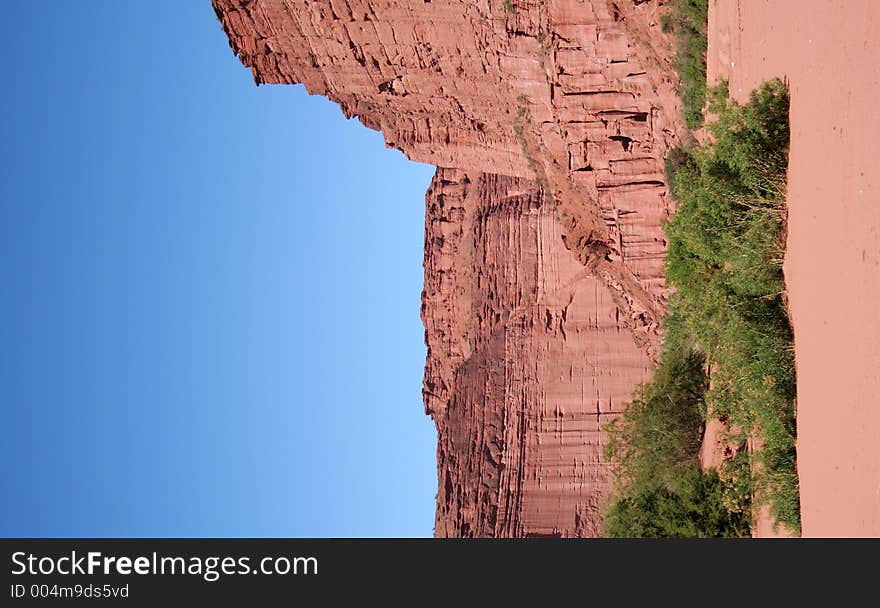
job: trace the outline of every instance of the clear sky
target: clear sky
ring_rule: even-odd
[[[255,86],[248,71],[234,58],[208,0],[10,2],[3,7],[3,93],[0,99],[0,271],[4,288],[0,300],[0,384],[3,420],[0,536],[431,536],[436,486],[434,427],[423,411],[420,392],[425,352],[420,318],[425,192],[434,169],[385,148],[380,135],[344,118],[338,107],[295,86]]]

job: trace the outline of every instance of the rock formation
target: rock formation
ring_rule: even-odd
[[[425,277],[422,311],[428,349],[423,392],[426,412],[434,418],[438,432],[438,500],[435,531],[439,536],[594,536],[601,530],[600,505],[608,484],[608,464],[602,461],[602,423],[622,410],[635,385],[647,379],[666,296],[662,272],[665,243],[660,226],[672,209],[661,161],[680,130],[669,41],[658,31],[662,4],[653,0],[212,0],[234,51],[260,83],[303,83],[310,93],[325,95],[410,158],[439,166],[426,198]]]

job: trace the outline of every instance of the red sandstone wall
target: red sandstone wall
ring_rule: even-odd
[[[650,362],[631,337],[607,288],[587,270],[563,244],[556,210],[528,180],[479,173],[473,179],[459,170],[439,170],[427,195],[425,278],[422,315],[430,341],[425,376],[425,400],[437,423],[439,484],[436,534],[446,536],[596,535],[599,529],[599,500],[607,484],[608,470],[600,455],[603,439],[599,425],[621,410],[636,383],[646,379]]]
[[[622,409],[634,386],[646,378],[666,297],[661,264],[666,245],[659,226],[671,210],[661,164],[667,148],[676,141],[678,108],[670,65],[671,45],[659,31],[660,3],[652,0],[513,0],[509,10],[501,0],[212,0],[233,50],[253,72],[256,83],[304,83],[310,93],[326,95],[413,159],[440,166],[426,199],[425,286],[422,311],[428,348],[424,386],[425,408],[438,425],[438,484],[437,535],[519,536],[533,534],[596,535],[601,524],[597,511],[607,483],[607,467],[601,460],[601,421]]]

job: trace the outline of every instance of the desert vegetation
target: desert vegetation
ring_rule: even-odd
[[[683,333],[705,355],[712,369],[711,388],[704,394],[708,408],[737,431],[740,439],[752,438],[752,485],[758,496],[769,502],[774,517],[796,531],[799,527],[799,510],[795,455],[795,375],[792,334],[786,307],[782,262],[784,250],[785,192],[789,137],[789,94],[784,82],[774,80],[763,84],[743,107],[729,99],[725,84],[710,91],[709,111],[718,118],[708,126],[712,137],[700,147],[679,151],[670,158],[670,186],[680,205],[665,229],[668,236],[667,279],[676,290],[669,306],[680,315]]]
[[[706,101],[706,68],[708,0],[672,0],[670,12],[662,19],[661,26],[664,32],[673,32],[676,40],[676,50],[675,67],[680,80],[679,95],[682,100],[684,118],[688,127],[694,129],[702,125],[704,118],[703,112]]]
[[[769,503],[772,516],[796,532],[799,528],[799,500],[795,460],[795,376],[792,334],[786,308],[782,264],[785,230],[785,185],[789,139],[789,93],[785,84],[775,79],[759,87],[744,106],[729,99],[725,84],[708,91],[708,111],[716,119],[709,124],[706,142],[674,150],[667,156],[667,179],[679,208],[664,228],[670,242],[666,262],[668,284],[674,288],[663,324],[664,336],[660,359],[653,380],[639,389],[623,417],[606,426],[610,439],[605,453],[617,466],[617,491],[606,513],[606,534],[613,536],[735,536],[747,534],[752,500]],[[726,422],[728,443],[736,447],[736,457],[725,463],[717,473],[700,471],[697,459],[704,422],[709,414]]]
[[[744,508],[730,508],[729,489],[716,472],[705,473],[699,468],[698,456],[701,444],[708,379],[705,369],[705,354],[692,347],[676,317],[671,315],[666,320],[667,331],[661,358],[652,380],[638,389],[624,415],[605,426],[609,439],[604,454],[616,463],[617,491],[614,501],[605,513],[605,535],[615,537],[693,537],[742,536],[748,534],[748,519]]]
[[[533,125],[526,98],[523,94],[517,98],[517,110],[514,121],[513,128],[529,167],[535,174],[535,183],[542,191],[547,201],[555,205],[555,198],[543,167],[537,157],[538,151],[530,144],[527,129],[532,129]]]
[[[617,500],[605,515],[605,535],[610,537],[689,538],[724,537],[738,537],[748,535],[748,523],[742,513],[732,512],[725,507],[724,496],[725,486],[715,471],[705,473],[696,468],[688,468],[672,488],[658,484],[639,486]]]

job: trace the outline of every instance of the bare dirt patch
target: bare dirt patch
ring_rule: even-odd
[[[803,536],[880,536],[880,162],[880,68],[880,3],[873,0],[710,0],[708,67],[709,83],[727,78],[731,95],[742,102],[762,82],[778,75],[788,80],[791,88],[791,146],[788,182],[788,233],[785,272],[794,332],[798,380],[798,462]]]

